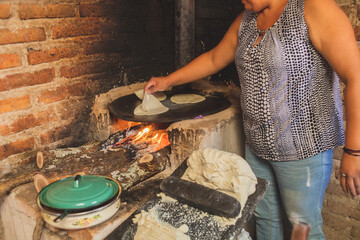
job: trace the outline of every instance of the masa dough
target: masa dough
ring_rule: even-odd
[[[245,206],[248,196],[255,192],[256,189],[257,179],[255,175],[246,161],[236,154],[213,149],[199,149],[201,150],[194,151],[188,159],[187,163],[188,167],[181,179],[183,179],[194,182],[219,191],[229,195],[237,199],[240,203],[242,208]]]
[[[177,104],[197,103],[200,102],[204,101],[206,98],[204,96],[196,94],[178,94],[173,96],[169,99],[173,102]]]
[[[162,104],[158,99],[151,94],[145,93],[142,103],[135,108],[134,113],[136,115],[153,115],[163,113],[169,110],[169,109]]]
[[[167,97],[165,93],[163,92],[157,92],[152,95],[154,96],[160,101],[162,101],[166,99]],[[135,95],[140,99],[143,100],[144,96],[144,89],[140,89],[135,91]]]
[[[235,154],[214,149],[202,149],[194,151],[187,161],[188,167],[181,179],[188,180],[222,192],[234,197],[240,202],[242,208],[245,206],[248,196],[255,192],[257,179],[247,162],[242,158]],[[137,231],[134,240],[191,240],[187,234],[190,228],[185,224],[177,228],[166,222],[162,221],[158,218],[158,213],[155,206],[147,212],[143,210],[133,218],[133,222],[137,224]],[[241,211],[239,216],[232,219],[216,216],[213,217],[217,222],[223,226],[227,226],[235,224],[236,220],[241,216]],[[159,194],[163,201],[178,201],[169,197],[162,193]],[[204,217],[210,216],[204,212]],[[188,215],[187,217],[193,217]]]
[[[183,225],[178,228],[174,227],[168,223],[160,221],[156,216],[156,212],[154,207],[147,212],[143,210],[138,214],[134,217],[133,222],[138,224],[137,231],[134,237],[134,240],[191,240],[187,233],[189,229],[187,225]]]

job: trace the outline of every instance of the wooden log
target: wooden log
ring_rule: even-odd
[[[77,173],[68,175],[64,175],[60,174],[60,176],[55,177],[51,178],[47,178],[46,176],[41,173],[37,173],[33,178],[36,191],[39,192],[45,187],[51,183],[61,179],[63,178],[70,177],[76,175],[83,175],[87,174],[83,172],[79,172]]]
[[[42,157],[43,167],[37,171],[39,172],[34,179],[35,186],[38,192],[45,186],[50,183],[60,179],[78,174],[97,175],[101,175],[111,177],[120,182],[122,189],[127,190],[132,186],[166,169],[169,165],[169,148],[164,148],[155,153],[147,153],[138,159],[134,158],[132,150],[120,149],[118,151],[100,150],[98,144],[93,145],[83,146],[79,148],[71,148],[54,150],[47,152],[43,152],[37,155]]]
[[[170,166],[169,158],[170,152],[170,147],[164,148],[154,153],[144,154],[145,158],[141,160],[142,164],[138,164],[141,158],[135,157],[132,150],[121,149],[117,151],[103,150],[99,150],[99,143],[95,143],[75,148],[68,148],[45,151],[38,154],[35,161],[15,170],[11,173],[1,178],[0,183],[0,197],[9,192],[14,188],[20,185],[34,181],[38,192],[46,185],[59,179],[78,174],[101,175],[112,177],[121,183],[123,190],[127,190],[132,186],[164,170]],[[150,154],[154,159],[154,164],[144,164],[144,159],[148,159]]]
[[[29,182],[33,181],[34,174],[37,174],[33,172],[29,172],[31,173],[21,173],[20,175],[10,174],[6,175],[2,180],[1,178],[0,187],[0,198],[4,195],[9,193],[10,191],[16,187]]]
[[[44,163],[44,157],[42,152],[38,152],[36,158],[36,162],[39,169],[41,169],[43,167]]]

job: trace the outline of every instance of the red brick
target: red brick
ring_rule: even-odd
[[[106,40],[104,41],[92,41],[85,44],[84,44],[82,48],[85,55],[91,55],[101,53],[114,53],[123,51],[126,47],[125,45],[121,46],[119,45],[117,40]]]
[[[76,83],[78,84],[74,84],[68,87],[68,92],[70,96],[83,96],[86,92],[87,86],[86,88],[86,83]]]
[[[30,65],[33,65],[41,63],[57,61],[63,58],[69,58],[73,57],[77,55],[77,50],[73,48],[54,48],[49,50],[41,51],[33,51],[28,53],[28,61]]]
[[[83,17],[99,17],[113,15],[117,12],[117,9],[115,5],[113,4],[108,4],[100,3],[102,4],[96,3],[98,4],[80,4],[80,16]]]
[[[31,86],[45,83],[50,82],[54,79],[55,73],[54,69],[46,69],[38,71],[31,73],[21,73],[17,74],[9,75],[3,78],[0,78],[0,92],[8,90],[22,87],[27,86]]]
[[[46,15],[45,9],[39,5],[35,4],[21,4],[18,6],[18,10],[20,19],[24,19],[39,18],[45,17]]]
[[[72,17],[76,16],[76,10],[75,5],[55,4],[49,4],[42,6],[43,5],[33,4],[20,4],[19,7],[19,15],[20,19],[26,19],[47,18],[59,18]]]
[[[62,4],[46,4],[45,7],[47,15],[46,17],[51,18],[58,18],[75,17],[76,15],[77,10],[75,6],[76,5]]]
[[[13,142],[0,146],[0,160],[4,159],[12,155],[24,152],[33,149],[35,141],[33,137],[30,138]]]
[[[66,87],[59,87],[53,90],[42,91],[38,97],[38,101],[42,103],[50,103],[58,101],[65,99],[68,95],[68,91]]]
[[[10,4],[0,4],[0,19],[5,19],[9,18],[11,13],[10,10]]]
[[[17,120],[11,125],[12,133],[14,133],[22,131],[26,129],[28,129],[37,125],[36,123],[37,119],[36,119],[35,115],[31,114],[29,114]]]
[[[16,98],[11,98],[3,100],[0,101],[0,114],[2,113],[15,111],[18,110],[25,109],[30,107],[30,96],[28,95],[25,96]]]
[[[75,21],[65,21],[61,23],[58,25],[52,27],[52,38],[55,39],[72,37],[79,36],[86,36],[91,35],[98,34],[102,32],[102,24],[98,19],[86,18],[87,19],[83,19]]]
[[[22,65],[21,60],[19,55],[15,54],[0,54],[0,69],[3,69],[17,67]]]
[[[72,78],[73,78],[89,74],[91,74],[103,72],[110,70],[109,67],[108,63],[103,61],[96,61],[92,62],[85,62],[70,66],[64,66],[60,68],[60,73],[61,77]]]
[[[36,27],[32,28],[26,28],[20,29],[15,32],[13,32],[8,29],[0,29],[0,45],[7,44],[18,43],[31,42],[40,41],[44,41],[46,38],[44,28],[39,27]]]
[[[30,114],[23,117],[17,120],[13,123],[10,125],[11,133],[15,133],[38,126],[40,126],[50,122],[56,119],[56,114],[55,112],[50,110],[51,111],[45,111],[34,114]]]
[[[0,126],[0,135],[5,136],[15,133],[38,126],[40,126],[50,122],[56,120],[57,115],[54,109],[55,108],[51,108],[46,111],[39,112],[35,114],[30,114],[20,118],[15,121],[9,125],[8,124]]]
[[[71,134],[71,129],[69,126],[65,126],[63,127],[58,127],[48,131],[45,133],[40,135],[41,144],[47,144],[58,141],[65,138],[69,137]]]
[[[42,92],[38,98],[38,101],[44,103],[49,103],[63,100],[64,99],[71,96],[82,96],[86,93],[87,87],[86,88],[86,83],[78,83],[68,86],[62,86],[55,89]]]
[[[0,135],[2,136],[6,136],[10,134],[11,133],[11,129],[10,129],[9,125],[5,124],[6,125],[0,125]]]

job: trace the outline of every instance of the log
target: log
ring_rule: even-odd
[[[42,152],[38,152],[36,158],[36,162],[39,169],[41,169],[43,167],[44,161],[44,157]]]
[[[28,173],[22,173],[18,175],[12,174],[10,174],[6,175],[2,180],[1,178],[0,187],[0,198],[4,195],[10,193],[10,191],[16,187],[30,182],[33,181],[33,178],[36,173],[32,172]]]
[[[45,187],[51,183],[61,179],[63,178],[70,177],[76,175],[85,175],[85,173],[83,172],[79,172],[74,174],[68,175],[63,175],[55,177],[50,179],[46,177],[46,176],[41,173],[37,173],[33,178],[36,191],[39,192]]]
[[[1,178],[0,183],[0,197],[8,193],[14,188],[20,185],[34,181],[36,188],[38,192],[45,186],[50,183],[60,179],[78,174],[83,174],[100,175],[112,177],[119,181],[123,189],[121,190],[126,190],[138,183],[164,170],[170,166],[169,158],[170,152],[170,147],[163,148],[155,153],[143,154],[142,157],[134,156],[133,150],[129,149],[119,149],[118,151],[102,150],[99,149],[99,143],[95,143],[73,148],[66,148],[39,152],[36,157],[36,161],[20,167],[16,169],[12,172]],[[144,159],[149,159],[149,155],[152,155],[153,159],[150,164],[146,164]]]
[[[33,177],[36,191],[39,192],[46,186],[50,184],[51,183],[48,178],[47,178],[43,175],[39,173],[37,174]]]
[[[38,192],[45,186],[50,183],[60,179],[78,174],[97,175],[112,177],[119,182],[123,190],[127,190],[132,186],[166,169],[170,165],[169,160],[169,156],[170,152],[169,147],[162,149],[155,153],[147,153],[138,158],[134,157],[133,151],[129,149],[119,149],[118,151],[104,150],[100,150],[98,144],[93,144],[76,148],[72,148],[53,150],[36,155],[41,157],[42,167],[33,179]]]

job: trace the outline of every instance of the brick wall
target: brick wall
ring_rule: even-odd
[[[36,152],[40,149],[79,145],[89,140],[87,129],[89,114],[95,95],[116,87],[146,80],[152,76],[164,74],[173,69],[174,49],[174,2],[165,0],[143,0],[139,1],[115,0],[2,0],[0,4],[0,177],[15,167],[33,160]]]

